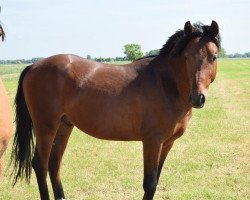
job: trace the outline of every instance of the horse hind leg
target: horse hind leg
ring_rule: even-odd
[[[47,183],[46,181],[48,169],[48,164],[51,151],[53,142],[57,132],[59,125],[58,123],[50,123],[50,125],[45,126],[43,122],[41,120],[38,126],[34,122],[34,129],[36,137],[36,146],[34,156],[32,160],[32,166],[35,172],[39,189],[41,199],[44,200],[49,200],[49,196]]]
[[[1,148],[1,145],[0,147],[0,177],[2,175],[3,171],[3,157],[4,149]]]
[[[57,131],[56,136],[53,143],[52,150],[50,155],[49,164],[49,170],[50,178],[54,194],[54,196],[56,200],[61,199],[65,199],[65,197],[61,181],[60,174],[60,169],[62,158],[68,142],[68,140],[74,126],[69,121],[65,115],[61,118],[61,122],[58,130]]]
[[[0,177],[2,175],[3,171],[3,155],[7,148],[7,144],[8,142],[7,143],[8,139],[7,141],[3,139],[2,138],[2,142],[0,138],[0,140]]]

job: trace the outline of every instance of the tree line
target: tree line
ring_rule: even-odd
[[[221,49],[218,55],[219,58],[249,58],[250,56],[250,52],[244,53],[243,54],[237,53],[231,54],[227,54],[224,48],[221,48]]]
[[[34,63],[44,58],[42,57],[36,57],[38,58],[26,59],[22,59],[6,60],[0,60],[0,64],[27,64]]]
[[[87,55],[86,58],[92,60],[94,60],[100,62],[108,62],[127,61],[131,61],[135,60],[144,56],[148,56],[157,55],[159,54],[160,49],[151,50],[151,51],[143,53],[139,44],[128,44],[124,45],[124,52],[125,56],[123,57],[113,57],[115,58],[109,57],[92,57],[91,55]],[[38,58],[26,59],[4,60],[0,60],[0,64],[28,64],[37,62],[39,60],[43,58],[41,57],[36,57]],[[250,58],[250,52],[249,52],[242,54],[237,53],[233,54],[227,54],[224,48],[221,48],[221,50],[218,55],[219,58]]]

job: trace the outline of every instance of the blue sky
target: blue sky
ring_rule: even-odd
[[[139,43],[144,51],[161,48],[168,38],[178,29],[183,28],[184,24],[187,20],[194,22],[200,21],[206,24],[210,24],[212,20],[216,20],[219,24],[222,37],[222,46],[226,49],[227,53],[244,53],[250,51],[250,0],[244,0],[233,1],[225,0],[210,0],[206,1],[198,0],[176,0],[169,2],[166,0],[156,0],[152,1],[144,0],[92,0],[90,1],[78,0],[2,0],[0,4],[2,8],[0,18],[6,30],[6,42],[0,44],[0,59],[11,59],[41,57],[45,57],[60,53],[70,53],[79,55],[85,57],[89,54],[93,57],[109,57],[124,56],[123,49],[124,44],[131,43]]]

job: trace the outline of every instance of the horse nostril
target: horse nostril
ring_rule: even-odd
[[[192,107],[197,108],[202,108],[204,106],[205,102],[206,99],[204,94],[198,93],[199,94],[195,93],[191,93],[189,97],[189,101],[192,106]]]
[[[200,105],[204,105],[205,101],[205,95],[201,94],[200,95]]]

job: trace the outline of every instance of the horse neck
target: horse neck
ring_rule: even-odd
[[[168,56],[160,56],[154,61],[156,62],[157,70],[155,70],[159,72],[161,79],[163,83],[164,90],[167,92],[171,92],[175,97],[179,98],[182,105],[183,109],[187,110],[191,110],[191,106],[189,102],[189,94],[191,90],[191,88],[188,74],[187,74],[185,58],[181,56],[177,56],[172,58],[168,58]]]

